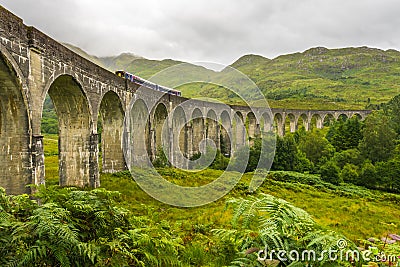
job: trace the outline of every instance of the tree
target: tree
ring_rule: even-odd
[[[385,105],[384,105],[383,109],[385,113],[385,115],[389,116],[392,124],[392,128],[398,133],[396,134],[400,134],[400,116],[399,118],[400,110],[400,95],[397,95],[392,99]]]
[[[365,122],[365,126],[363,130],[363,138],[360,143],[359,148],[362,154],[365,158],[370,160],[374,163],[380,161],[385,161],[389,159],[392,155],[393,151],[395,147],[395,140],[397,136],[396,132],[392,127],[391,121],[389,117],[380,111],[375,111],[366,118]]]
[[[273,170],[298,171],[302,172],[309,171],[313,169],[311,162],[307,158],[305,154],[298,149],[296,143],[295,138],[292,134],[288,134],[283,137],[278,137],[276,141],[276,148],[274,161],[272,167]]]
[[[292,135],[287,135],[283,137],[277,137],[276,143],[276,147],[275,156],[272,168],[274,170],[283,170],[290,171],[294,170],[295,159],[296,159],[298,151],[297,152],[297,147],[294,139]]]
[[[363,162],[360,151],[357,149],[348,149],[350,150],[345,150],[340,152],[336,152],[333,157],[333,159],[336,163],[338,167],[342,169],[347,163],[352,164],[358,166],[360,166]]]
[[[379,175],[379,186],[382,187],[387,190],[395,192],[400,192],[400,159],[396,158],[395,158],[385,162],[378,162],[376,165],[376,171]]]
[[[327,133],[326,137],[330,142],[336,149],[337,151],[341,151],[351,149],[358,147],[359,143],[362,138],[362,124],[357,117],[353,116],[353,117],[347,120],[343,121],[344,120],[339,120],[332,125]]]
[[[336,164],[332,161],[327,161],[325,164],[320,167],[320,169],[321,179],[327,182],[337,185],[344,181],[340,178],[340,170]]]
[[[363,165],[361,171],[361,173],[359,177],[358,185],[360,185],[364,186],[368,188],[375,188],[377,184],[377,178],[378,180],[377,172],[375,167],[371,162],[367,160]]]
[[[358,169],[360,169],[355,165],[352,164],[346,163],[340,173],[341,180],[345,181],[344,182],[356,184],[359,179]]]
[[[304,135],[300,137],[299,142],[299,148],[307,157],[310,161],[316,165],[320,165],[324,163],[328,159],[332,157],[335,151],[335,149],[318,129],[315,129],[310,132],[308,132]]]

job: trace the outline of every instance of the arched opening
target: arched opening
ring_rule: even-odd
[[[184,111],[182,107],[178,106],[173,112],[172,127],[172,141],[170,155],[170,160],[173,166],[180,168],[187,168],[186,160],[188,157],[188,137],[186,121],[186,116]]]
[[[220,147],[220,138],[219,133],[217,116],[214,110],[209,110],[207,114],[206,125],[206,138],[212,141],[217,149]],[[211,145],[212,144],[207,143],[207,145]]]
[[[199,108],[194,109],[194,110],[192,114],[191,125],[191,129],[190,133],[192,138],[190,139],[192,140],[191,147],[190,155],[191,157],[197,154],[204,152],[205,147],[202,147],[202,142],[204,138],[204,122],[202,113]]]
[[[323,122],[321,116],[318,114],[313,114],[311,118],[310,129],[315,129],[313,128],[322,129],[323,127]]]
[[[90,151],[91,141],[91,114],[86,96],[78,82],[72,77],[68,75],[61,75],[51,85],[48,92],[58,118],[58,145],[59,175],[59,184],[62,186],[78,186],[82,187],[89,186],[94,186],[94,181],[91,181],[90,165],[91,163]]]
[[[120,98],[115,92],[109,90],[103,97],[100,106],[98,120],[98,126],[99,142],[101,145],[102,172],[107,173],[112,173],[124,170],[126,166],[122,148],[121,146],[122,142],[124,111]]]
[[[324,118],[323,123],[324,127],[330,127],[335,121],[335,119],[333,115],[331,114],[326,114]]]
[[[339,121],[343,121],[343,122],[347,120],[348,118],[349,117],[345,114],[340,114],[337,119]]]
[[[271,131],[273,127],[272,128],[273,124],[271,117],[268,113],[263,113],[261,117],[260,123],[260,127],[261,135],[263,135],[263,134]]]
[[[221,114],[220,138],[220,149],[221,153],[225,156],[231,156],[231,122],[230,117],[227,111],[223,111]]]
[[[41,126],[41,133],[43,136],[43,141],[45,161],[45,177],[47,185],[55,185],[60,183],[59,178],[59,148],[58,144],[59,138],[59,126],[58,117],[56,112],[54,108],[54,105],[48,93],[46,96],[43,104]]]
[[[296,131],[297,130],[297,126],[295,116],[291,113],[290,113],[286,115],[285,120],[285,133],[289,132],[292,133]]]
[[[32,183],[32,179],[29,146],[30,141],[29,121],[27,109],[22,92],[22,87],[15,71],[5,57],[1,53],[0,58],[0,125],[0,186],[6,188],[6,192],[12,194],[17,194],[26,193],[29,191],[26,187],[27,184]]]
[[[130,114],[129,119],[130,119],[129,130],[128,129],[129,135],[130,145],[129,150],[131,167],[141,167],[150,165],[149,154],[149,114],[147,106],[141,98],[135,101],[130,110]]]
[[[280,136],[284,136],[285,132],[285,127],[282,115],[283,114],[277,113],[274,116],[274,129],[275,133],[279,135]]]
[[[168,129],[169,129],[168,124],[167,118],[168,116],[168,112],[166,107],[163,103],[159,103],[156,107],[154,112],[153,123],[153,130],[152,128],[153,136],[153,156],[152,160],[154,161],[158,158],[164,158],[166,154],[167,154],[169,150]]]
[[[298,117],[297,124],[297,130],[305,129],[303,130],[307,131],[309,130],[309,128],[308,119],[306,114],[302,113],[304,114],[302,114]]]
[[[363,118],[359,113],[356,113],[352,115],[352,117],[356,117],[357,119],[361,121]]]

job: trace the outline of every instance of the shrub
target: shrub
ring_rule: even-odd
[[[320,167],[320,169],[321,179],[325,181],[336,185],[337,185],[344,181],[343,180],[342,181],[340,175],[340,170],[338,166],[332,161],[329,161]]]

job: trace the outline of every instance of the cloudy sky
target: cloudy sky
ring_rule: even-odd
[[[24,0],[0,0],[0,4],[24,19],[26,24],[32,25],[58,40],[76,45],[92,54],[100,56],[116,55],[126,51],[152,59],[170,58],[192,62],[205,61],[230,64],[242,55],[251,53],[273,58],[281,54],[303,51],[311,47],[320,46],[331,48],[363,45],[385,49],[393,48],[400,51],[400,1],[395,0],[177,0]]]

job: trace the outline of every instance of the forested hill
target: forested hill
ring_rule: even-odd
[[[240,58],[231,65],[251,78],[263,92],[272,107],[311,109],[359,109],[370,108],[374,105],[386,102],[400,93],[400,52],[395,50],[382,50],[368,47],[329,49],[322,47],[315,47],[302,52],[279,56],[273,59],[269,59],[259,55],[246,55]],[[113,57],[95,57],[88,55],[78,48],[71,48],[84,55],[98,64],[112,71],[123,69],[134,73],[145,78],[149,78],[158,72],[171,66],[182,63],[171,59],[161,60],[149,60],[133,54],[126,53]],[[240,100],[222,88],[203,84],[192,84],[179,87],[185,97],[211,97],[237,104]],[[206,77],[213,75],[221,77],[225,72],[219,73],[194,65],[189,65],[188,73],[199,73]]]

